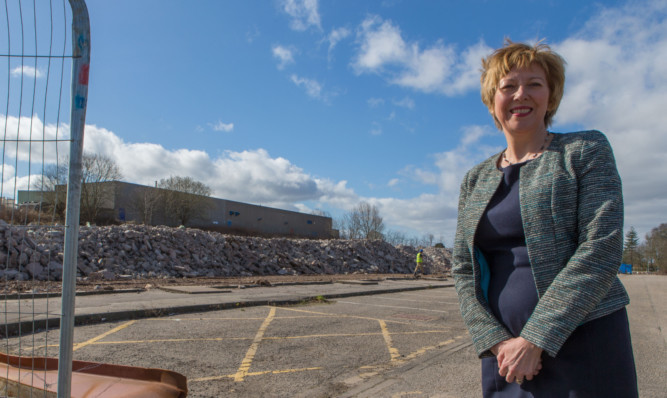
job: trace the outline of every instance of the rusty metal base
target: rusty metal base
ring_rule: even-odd
[[[175,372],[161,369],[145,368],[80,361],[72,361],[72,379],[71,396],[79,398],[90,397],[127,397],[160,398],[166,397],[183,398],[187,396],[187,381],[185,376]],[[0,354],[0,393],[10,397],[57,397],[58,358],[43,358],[21,357]]]

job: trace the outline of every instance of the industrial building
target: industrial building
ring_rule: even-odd
[[[222,233],[253,234],[272,236],[289,236],[307,238],[326,239],[334,237],[335,233],[332,229],[332,219],[328,217],[285,210],[216,198],[186,194],[196,202],[196,209],[186,222],[185,226],[217,231]],[[101,192],[99,203],[98,219],[113,222],[132,222],[150,225],[160,225],[177,226],[181,224],[164,205],[163,199],[170,191],[159,188],[117,181],[95,183],[97,192]],[[50,197],[41,192],[29,191],[18,191],[18,205],[37,201],[36,198]],[[58,195],[63,201],[65,196],[64,191]]]

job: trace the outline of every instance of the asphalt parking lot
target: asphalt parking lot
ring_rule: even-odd
[[[260,306],[113,322],[76,327],[74,357],[80,360],[169,369],[183,374],[188,378],[189,397],[460,397],[481,396],[479,385],[479,365],[460,316],[453,287],[436,288],[383,294],[346,297],[329,301],[314,299],[302,303],[279,306]],[[665,296],[667,277],[633,276],[623,278],[633,300],[629,310],[642,397],[666,397],[663,389],[667,368],[665,336]],[[34,348],[37,355],[57,355],[57,333],[52,332],[46,347],[32,343],[45,341],[39,334],[9,340],[7,350],[16,351],[20,342],[24,351]]]

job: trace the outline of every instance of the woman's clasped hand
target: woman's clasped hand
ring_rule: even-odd
[[[520,385],[524,380],[532,380],[534,376],[537,376],[542,367],[541,355],[543,350],[521,337],[517,337],[499,343],[491,349],[492,353],[496,356],[499,368],[499,374],[504,377],[508,383],[516,382]]]

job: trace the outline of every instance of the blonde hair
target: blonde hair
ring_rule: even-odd
[[[494,122],[500,130],[501,126],[494,114],[494,97],[500,80],[515,68],[525,68],[535,64],[539,66],[544,70],[549,90],[549,100],[544,120],[545,126],[549,126],[558,108],[564,92],[565,74],[565,60],[548,46],[540,41],[533,45],[521,43],[515,43],[506,38],[504,47],[498,49],[486,58],[482,59],[481,92],[482,100],[494,117]]]

